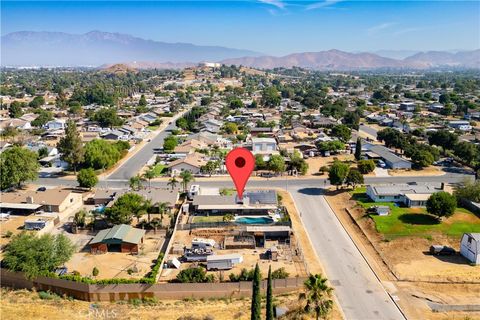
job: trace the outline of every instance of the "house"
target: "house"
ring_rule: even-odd
[[[110,140],[116,140],[114,141],[121,140],[128,140],[128,134],[119,130],[114,130],[106,133],[101,136],[103,139]]]
[[[192,204],[193,209],[196,214],[205,215],[213,214],[216,215],[232,214],[245,215],[268,215],[270,211],[277,209],[278,205],[277,194],[275,190],[259,190],[255,191],[244,191],[243,200],[239,201],[236,195],[226,195],[222,196],[216,195],[201,194],[195,195]]]
[[[8,119],[0,121],[0,132],[1,132],[8,128],[14,128],[22,130],[28,130],[32,129],[31,123],[28,121],[20,119]]]
[[[174,152],[175,154],[179,154],[185,156],[190,153],[195,152],[195,150],[204,149],[208,148],[208,144],[202,141],[201,141],[194,139],[190,139],[188,140],[187,140],[181,144],[175,147]]]
[[[461,255],[463,256],[475,265],[480,265],[480,233],[464,233],[461,240],[460,251]]]
[[[250,129],[250,134],[253,136],[258,136],[260,135],[265,136],[269,136],[269,137],[273,136],[273,128],[269,127],[254,127]]]
[[[207,162],[206,157],[202,154],[196,152],[188,154],[185,158],[175,160],[167,165],[167,167],[172,174],[172,175],[176,175],[183,171],[189,171],[195,174],[200,173],[201,169]]]
[[[66,121],[63,119],[55,119],[46,123],[44,126],[45,129],[50,131],[59,130],[64,130],[66,126]]]
[[[383,146],[367,143],[362,148],[367,151],[366,153],[367,157],[371,158],[375,158],[375,155],[382,159],[389,168],[394,169],[411,169],[413,164],[409,161],[396,155],[389,149]]]
[[[437,103],[433,103],[428,106],[428,110],[432,112],[438,113],[442,113],[444,109],[445,108],[443,104]]]
[[[81,208],[83,202],[81,193],[75,193],[68,189],[55,188],[53,189],[47,189],[44,191],[21,191],[0,193],[0,212],[11,212],[17,214],[27,215],[38,211],[51,212],[58,214],[61,220],[67,216],[70,213]]]
[[[179,198],[179,193],[176,191],[171,191],[170,189],[160,188],[149,188],[133,192],[140,195],[151,202],[153,206],[158,208],[158,204],[162,203],[166,203],[168,208],[173,209],[175,206]]]
[[[275,139],[273,138],[252,138],[252,153],[255,155],[259,154],[265,156],[269,157],[270,155],[277,154],[279,153],[277,149],[277,143]],[[264,159],[267,160],[269,159]]]
[[[217,119],[211,119],[211,118],[201,123],[200,128],[201,131],[206,132],[214,133],[218,133],[223,125],[223,121],[215,120]]]
[[[139,253],[139,247],[143,242],[146,231],[141,229],[131,227],[130,225],[120,224],[108,229],[101,230],[97,234],[90,242],[91,254],[111,252],[134,253]]]
[[[417,105],[413,102],[402,102],[399,107],[399,110],[408,111],[412,112],[413,111],[415,110],[416,106]]]
[[[402,203],[408,207],[420,207],[425,206],[428,199],[432,194],[443,190],[443,184],[439,187],[428,184],[421,184],[411,183],[409,184],[395,184],[373,185],[368,185],[367,187],[366,194],[375,202],[389,202]]]
[[[233,268],[234,266],[243,262],[243,256],[239,254],[232,254],[218,255],[214,254],[212,255],[208,255],[207,258],[207,270],[228,270]]]
[[[471,126],[469,121],[463,120],[453,120],[455,121],[450,121],[448,124],[449,127],[459,130],[464,131],[468,131],[472,130],[472,126]]]

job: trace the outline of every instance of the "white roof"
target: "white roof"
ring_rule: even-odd
[[[19,203],[8,203],[2,202],[0,203],[3,208],[14,209],[22,209],[35,210],[41,207],[43,205],[39,204],[35,204]]]
[[[243,258],[242,255],[238,254],[227,254],[223,255],[211,255],[207,256],[207,262],[217,261],[224,260],[238,260]]]

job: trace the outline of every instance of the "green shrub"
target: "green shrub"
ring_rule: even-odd
[[[272,272],[271,277],[272,275],[272,279],[283,279],[288,278],[289,274],[285,269],[286,268],[282,267]]]
[[[191,268],[183,270],[179,273],[174,281],[174,282],[187,283],[200,283],[213,282],[214,280],[214,276],[212,275],[207,275],[205,269],[201,267],[193,267],[195,268]]]
[[[39,291],[38,294],[39,298],[43,300],[56,300],[60,299],[60,296],[56,294],[49,291]]]

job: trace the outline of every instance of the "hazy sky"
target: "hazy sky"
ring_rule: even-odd
[[[476,49],[480,47],[480,1],[349,1],[333,0],[306,2],[302,1],[265,0],[253,1],[120,1],[116,2],[98,1],[77,2],[73,1],[54,2],[40,1],[2,1],[1,6],[1,35],[16,31],[61,31],[71,33],[83,33],[93,30],[124,33],[148,39],[169,42],[186,42],[203,45],[218,45],[252,50],[268,54],[281,55],[295,52],[327,50],[332,48],[349,51],[373,51],[381,49],[400,50],[433,50]]]

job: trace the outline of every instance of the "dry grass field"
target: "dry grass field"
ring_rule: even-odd
[[[117,320],[130,319],[153,319],[172,320],[176,319],[191,320],[229,320],[234,319],[245,320],[250,319],[250,299],[214,299],[177,301],[173,300],[165,300],[139,304],[129,303],[96,303],[74,300],[69,300],[58,297],[49,300],[40,298],[38,293],[25,290],[13,291],[2,289],[1,294],[0,316],[2,320],[34,319],[38,320],[91,319],[113,319]],[[276,303],[283,305],[296,305],[298,300],[298,294],[287,295],[275,297]]]

